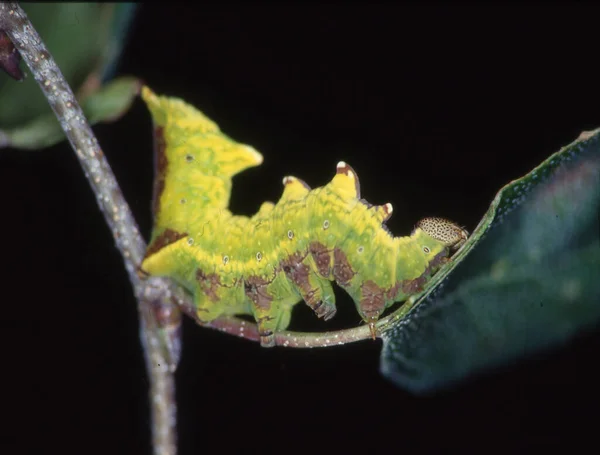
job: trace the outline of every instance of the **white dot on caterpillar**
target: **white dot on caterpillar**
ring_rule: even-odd
[[[257,252],[256,255],[256,259],[259,263],[262,259],[262,254],[261,252]]]
[[[364,249],[364,246],[360,246],[357,248],[357,252],[360,254],[363,253]]]
[[[229,256],[225,255],[224,254],[222,261],[223,259],[223,264],[226,265],[227,265],[227,264],[229,261]]]
[[[287,235],[290,240],[293,239],[294,235],[293,231],[292,230],[288,230]]]
[[[191,246],[192,245],[194,244],[194,239],[190,237],[187,240],[187,244]]]
[[[323,225],[323,229],[325,230],[329,228],[330,227],[330,223],[329,220],[324,220]]]
[[[424,246],[423,249],[424,253],[428,254],[429,252],[430,254],[430,249],[426,246]]]

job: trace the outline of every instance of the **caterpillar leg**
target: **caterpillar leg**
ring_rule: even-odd
[[[256,303],[252,302],[252,312],[256,320],[260,337],[261,347],[271,347],[275,346],[275,334],[279,331],[284,330],[289,325],[291,318],[293,305],[299,301],[296,297],[285,299],[277,299],[271,300],[269,306],[265,305],[266,301]]]
[[[195,275],[194,302],[199,319],[205,322],[209,322],[220,316],[223,312],[223,304],[222,306],[224,288],[221,285],[220,278],[215,273],[206,273],[200,269],[196,269]]]
[[[279,326],[282,315],[281,306],[281,301],[275,300],[268,291],[269,282],[258,277],[250,277],[244,281],[245,294],[252,304],[252,311],[257,324],[260,337],[261,346],[266,347],[275,347],[275,333]],[[289,317],[287,322],[289,323]]]
[[[315,313],[319,317],[327,321],[335,316],[336,312],[335,297],[330,281],[317,275],[306,262],[306,258],[302,258],[298,253],[293,255],[284,262],[283,267],[284,272],[288,278],[296,287],[305,302]]]
[[[326,321],[332,319],[335,315],[337,311],[335,303],[335,295],[331,283],[327,280],[321,278],[313,274],[313,275],[308,278],[309,283],[314,283],[314,287],[312,287],[305,296],[301,291],[302,296],[306,303],[315,313],[319,317]]]
[[[207,323],[212,321],[218,317],[222,314],[222,310],[221,305],[207,297],[207,296],[197,291],[194,295],[194,304],[196,309],[196,313],[199,319],[203,322]]]

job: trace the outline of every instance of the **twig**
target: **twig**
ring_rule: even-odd
[[[166,295],[167,280],[141,281],[136,273],[136,266],[140,263],[145,251],[145,243],[139,233],[136,223],[105,157],[72,91],[54,60],[22,9],[17,3],[0,3],[0,29],[6,33],[19,52],[41,88],[74,150],[94,192],[101,210],[124,260],[126,269],[138,300],[138,309],[140,316],[140,335],[144,348],[151,387],[151,398],[153,445],[156,455],[176,454],[176,409],[173,371],[176,359],[170,358],[161,339],[165,332],[148,301],[160,306],[169,305],[169,302],[160,302],[160,295]],[[178,311],[175,306],[172,311]]]

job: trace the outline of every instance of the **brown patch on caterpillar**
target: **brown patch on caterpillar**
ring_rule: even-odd
[[[409,295],[415,294],[422,291],[424,284],[428,281],[428,277],[434,273],[443,264],[448,261],[447,255],[447,251],[444,250],[437,254],[429,263],[427,267],[420,276],[412,280],[403,280],[401,283],[401,288],[403,293]]]
[[[401,289],[404,294],[408,295],[412,295],[417,293],[421,291],[427,279],[423,276],[419,277],[411,280],[403,280],[401,283]]]
[[[257,312],[264,314],[270,312],[273,299],[269,294],[267,288],[271,281],[265,279],[257,276],[250,276],[244,279],[244,290],[247,297],[253,304]],[[266,347],[271,347],[275,346],[274,332],[269,328],[270,322],[274,320],[274,316],[266,315],[256,318],[260,338],[261,346]]]
[[[303,262],[306,257],[299,252],[295,252],[287,258],[281,261],[280,266],[281,270],[285,273],[287,278],[297,287],[305,302],[315,313],[319,317],[327,321],[335,316],[336,312],[336,307],[329,304],[324,304],[321,293],[321,289],[313,288],[310,282],[310,274],[313,273],[308,265]],[[317,242],[312,242],[318,245],[326,250],[325,247]]]
[[[386,295],[387,300],[393,300],[396,298],[401,287],[401,283],[400,282],[396,282],[392,287],[387,290]]]
[[[356,194],[356,198],[359,199],[361,198],[360,183],[358,177],[356,173],[351,166],[344,162],[345,161],[340,161],[336,167],[336,174],[343,174],[351,178],[354,182]]]
[[[385,309],[386,291],[371,280],[366,280],[361,286],[361,291],[360,307],[365,317],[371,319],[377,319],[384,310]]]
[[[330,252],[325,245],[318,242],[312,242],[309,246],[309,250],[316,264],[318,273],[325,278],[329,278],[331,274],[331,257]]]
[[[297,284],[303,281],[303,277],[306,275],[307,278],[309,271],[309,267],[302,262],[306,256],[299,252],[295,252],[280,262],[280,266],[286,275],[293,283]]]
[[[246,296],[250,299],[257,308],[268,311],[270,309],[273,298],[268,294],[267,287],[270,282],[257,276],[250,276],[244,279],[244,287]]]
[[[299,251],[291,255],[286,259],[282,260],[280,265],[289,280],[299,288],[306,303],[312,308],[317,305],[318,302],[313,301],[316,290],[312,288],[309,281],[310,267],[303,262],[303,261],[306,256],[301,254]]]
[[[323,300],[318,300],[315,305],[311,307],[317,316],[319,318],[323,318],[323,320],[327,321],[331,319],[336,315],[337,311],[336,307],[333,305],[324,305]]]
[[[168,228],[162,233],[158,236],[148,247],[146,251],[145,258],[149,257],[170,244],[171,244],[188,235],[187,233],[180,233],[172,229]]]
[[[435,256],[429,263],[428,266],[423,274],[425,276],[430,275],[436,271],[444,264],[449,261],[448,254],[448,250],[443,250]]]
[[[447,255],[447,251],[444,250],[434,257],[422,274],[417,278],[410,280],[405,280],[398,282],[393,286],[386,290],[382,288],[373,281],[368,280],[361,284],[361,296],[359,304],[363,319],[368,322],[373,340],[377,337],[377,332],[375,324],[385,309],[386,301],[390,300],[394,301],[397,297],[399,291],[406,295],[413,295],[422,291],[430,276],[444,263],[448,261]]]
[[[333,275],[336,281],[340,286],[347,286],[355,274],[349,262],[345,253],[341,249],[336,247],[334,250],[334,260]]]
[[[168,161],[166,155],[166,141],[164,137],[164,129],[161,125],[154,128],[154,146],[155,168],[155,176],[153,190],[152,210],[155,217],[159,213],[160,205],[160,196],[164,190],[166,170],[168,165]]]
[[[386,296],[385,290],[379,286],[372,280],[368,280],[361,285],[361,298],[359,303],[363,317],[369,324],[370,331],[374,341],[377,335],[375,324],[381,314],[385,310]]]
[[[201,269],[197,269],[196,274],[196,280],[204,294],[213,302],[218,302],[220,299],[217,293],[218,286],[221,286],[220,278],[217,273],[205,274]]]

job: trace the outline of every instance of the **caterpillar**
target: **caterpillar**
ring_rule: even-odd
[[[329,320],[336,314],[335,297],[331,282],[335,281],[352,297],[359,315],[369,326],[374,339],[376,335],[375,323],[386,308],[420,291],[431,277],[467,239],[468,232],[454,223],[442,218],[426,218],[418,222],[410,236],[394,237],[384,224],[392,214],[392,204],[372,205],[361,197],[359,180],[354,170],[344,162],[338,162],[334,178],[323,187],[312,189],[302,180],[289,176],[283,179],[283,193],[278,203],[265,202],[253,217],[233,215],[228,209],[233,175],[262,162],[262,155],[252,147],[238,143],[223,134],[217,125],[200,112],[180,99],[158,96],[144,86],[141,95],[153,118],[155,147],[155,173],[153,203],[154,223],[150,242],[140,268],[146,275],[170,277],[192,293],[198,318],[206,323],[222,315],[252,315],[256,321],[263,347],[275,346],[274,334],[288,326],[293,306],[303,300],[320,319]]]

